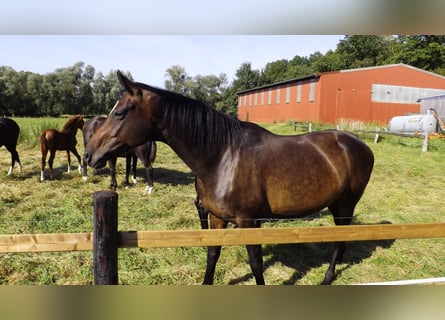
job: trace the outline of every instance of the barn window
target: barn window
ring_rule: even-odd
[[[281,89],[279,85],[277,88],[276,100],[276,104],[280,104],[280,93]]]
[[[252,106],[252,94],[249,94],[249,106]]]
[[[297,84],[297,93],[296,102],[300,103],[301,101],[302,86],[302,82],[300,81],[298,81]]]
[[[286,101],[285,99],[286,104],[289,104],[290,100],[290,93],[291,85],[289,84],[287,84],[286,91]]]
[[[258,94],[259,93],[255,92],[254,101],[254,102],[255,107],[258,103]]]
[[[268,104],[271,105],[272,101],[272,88],[270,88],[269,91],[268,100]]]
[[[313,102],[315,98],[315,79],[311,79],[310,83],[310,87],[309,100],[311,102]]]
[[[264,105],[264,90],[262,90],[261,93],[261,105]]]

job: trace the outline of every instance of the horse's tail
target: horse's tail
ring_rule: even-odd
[[[44,154],[47,150],[48,149],[46,136],[47,132],[47,130],[46,130],[41,133],[39,138],[40,146],[41,153]]]

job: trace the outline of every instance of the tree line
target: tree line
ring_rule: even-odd
[[[445,76],[445,36],[433,35],[408,35],[396,36],[374,35],[346,35],[337,45],[335,50],[330,50],[324,54],[317,51],[307,57],[295,56],[291,59],[281,59],[267,63],[262,69],[253,69],[250,62],[243,62],[237,70],[233,81],[229,83],[226,74],[189,76],[185,68],[175,64],[166,70],[165,88],[202,101],[228,114],[236,115],[237,107],[237,92],[277,82],[305,76],[315,73],[374,66],[396,63],[404,63]],[[18,72],[7,66],[0,66],[0,114],[10,116],[58,116],[64,114],[82,114],[91,115],[107,113],[119,97],[121,89],[116,76],[116,70],[112,70],[107,74],[96,72],[93,66],[78,62],[72,66],[58,69],[44,75],[23,71]],[[124,72],[131,79],[131,72]]]

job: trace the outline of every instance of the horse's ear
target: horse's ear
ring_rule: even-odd
[[[120,83],[123,88],[127,91],[131,93],[132,93],[132,88],[134,84],[133,82],[124,75],[123,74],[119,69],[117,72],[117,76]]]

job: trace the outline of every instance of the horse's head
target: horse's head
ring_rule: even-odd
[[[150,91],[148,86],[138,83],[133,82],[118,71],[117,75],[124,92],[122,96],[116,104],[112,111],[103,124],[93,135],[87,144],[85,149],[87,156],[86,158],[90,166],[99,167],[107,160],[119,153],[125,152],[136,146],[143,144],[148,140],[155,140],[159,136],[153,123],[156,123],[156,106],[159,101],[159,97],[154,93]]]

